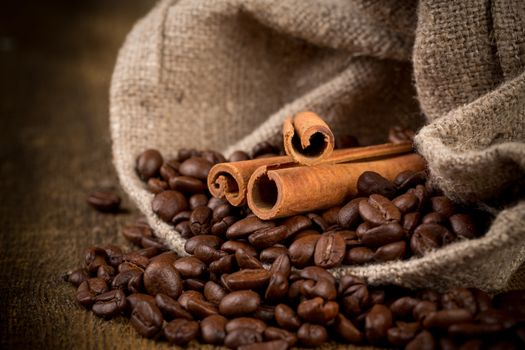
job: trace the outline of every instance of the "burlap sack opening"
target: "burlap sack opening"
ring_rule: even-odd
[[[158,236],[182,254],[184,242],[173,228],[159,220],[152,212],[150,204],[152,198],[134,172],[135,157],[145,149],[153,146],[169,157],[180,147],[223,149],[227,154],[236,149],[249,150],[257,143],[279,133],[282,119],[301,110],[312,110],[326,118],[336,133],[353,133],[364,143],[380,142],[392,124],[418,128],[427,121],[416,137],[417,148],[428,161],[433,181],[457,201],[491,204],[498,202],[497,216],[485,237],[447,246],[422,258],[362,267],[342,267],[333,271],[337,275],[352,273],[367,277],[372,284],[394,283],[410,287],[434,287],[443,289],[453,285],[475,286],[487,290],[502,289],[525,259],[525,202],[522,195],[510,197],[507,193],[519,193],[525,177],[525,78],[523,66],[525,52],[524,33],[525,4],[519,0],[504,0],[496,2],[432,0],[411,1],[375,0],[251,0],[183,1],[163,0],[131,31],[119,55],[111,87],[111,129],[115,165],[123,187],[147,218]]]

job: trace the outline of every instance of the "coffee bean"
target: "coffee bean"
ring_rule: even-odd
[[[417,321],[423,321],[428,315],[437,310],[437,306],[435,302],[425,300],[419,302],[414,306],[413,311],[413,318]]]
[[[156,194],[168,190],[169,186],[167,182],[162,180],[158,178],[150,178],[147,183],[148,190],[152,193]]]
[[[175,215],[180,212],[188,208],[188,204],[184,196],[180,192],[171,190],[170,191],[166,191],[156,194],[152,202],[152,209],[163,221],[170,222]]]
[[[301,215],[297,215],[290,217],[283,221],[282,224],[283,226],[287,227],[287,238],[294,235],[295,234],[300,231],[308,229],[312,226],[312,222],[311,221],[308,217]]]
[[[202,152],[201,156],[206,159],[211,163],[214,164],[226,162],[226,158],[219,152],[211,150],[206,150]]]
[[[241,161],[248,160],[250,159],[249,155],[246,152],[239,150],[232,152],[228,160],[230,162],[236,162]]]
[[[399,209],[387,198],[379,194],[371,194],[368,200],[368,203],[378,210],[379,210],[381,214],[386,222],[397,221],[401,221],[401,213]]]
[[[329,281],[333,284],[337,283],[335,278],[331,273],[324,269],[320,267],[316,266],[308,266],[300,270],[298,270],[293,273],[295,273],[301,278],[306,279],[310,279],[315,281],[319,281],[323,279],[327,279]]]
[[[271,221],[264,221],[255,216],[250,216],[236,222],[227,229],[226,233],[226,237],[231,240],[232,239],[238,239],[245,238],[255,231],[267,228],[275,227],[275,223]]]
[[[230,240],[223,243],[220,249],[228,253],[233,253],[233,254],[237,251],[242,249],[245,253],[251,256],[255,257],[257,256],[257,252],[254,247],[249,244],[245,242],[239,241],[234,241]]]
[[[146,302],[155,304],[155,298],[150,295],[141,293],[133,293],[126,297],[127,303],[127,308],[130,313],[136,306],[140,301],[144,301]]]
[[[224,279],[227,285],[230,290],[254,289],[261,288],[266,286],[270,278],[270,274],[267,270],[263,269],[245,269],[237,272],[235,272],[229,275]]]
[[[418,256],[422,256],[432,250],[437,248],[441,246],[443,241],[443,237],[449,232],[446,228],[440,225],[436,224],[422,224],[417,227],[411,239],[411,248],[414,254]]]
[[[330,226],[338,224],[338,214],[341,208],[340,206],[335,206],[326,210],[322,213],[322,217],[326,223]]]
[[[65,274],[64,279],[68,282],[72,284],[76,287],[77,287],[83,282],[89,279],[89,275],[87,271],[85,269],[81,268],[73,271],[70,271]]]
[[[311,298],[320,297],[326,300],[335,300],[337,294],[337,290],[334,282],[330,281],[330,279],[322,278],[316,281],[310,280],[306,280],[301,286],[301,293],[305,296]]]
[[[227,253],[221,250],[218,250],[208,246],[204,245],[201,245],[196,247],[194,251],[194,257],[195,257],[202,261],[206,264],[209,264],[227,255]]]
[[[280,272],[276,272],[272,274],[265,293],[265,299],[273,303],[278,302],[284,299],[287,295],[289,286],[288,281],[288,276]]]
[[[382,262],[396,260],[403,258],[405,254],[406,250],[406,242],[402,241],[391,243],[385,245],[378,248],[374,254],[374,260],[377,261]]]
[[[344,258],[343,263],[347,265],[361,265],[366,264],[374,260],[374,251],[369,248],[365,247],[356,247],[347,250]]]
[[[185,239],[190,239],[192,236],[193,238],[193,232],[192,234],[189,220],[186,220],[179,223],[175,226],[175,230],[180,233],[181,237]]]
[[[204,292],[203,292],[206,299],[210,302],[218,306],[220,302],[228,292],[220,285],[212,281],[207,281],[204,287]]]
[[[239,290],[230,293],[225,296],[221,301],[219,305],[219,310],[222,315],[230,317],[240,316],[247,315],[255,311],[259,306],[261,302],[260,297],[258,294],[250,290]]]
[[[249,317],[240,317],[229,320],[225,328],[228,333],[232,332],[236,329],[243,328],[247,328],[255,331],[262,334],[267,327],[266,323],[262,321],[255,318]]]
[[[441,296],[441,303],[444,309],[456,309],[463,308],[468,310],[471,314],[475,314],[477,311],[477,304],[473,292],[466,288],[455,288],[448,291]]]
[[[205,283],[207,283],[205,281],[201,279],[192,278],[188,278],[183,281],[183,283],[184,289],[189,290],[193,290],[201,292],[203,291]]]
[[[174,160],[170,163],[164,163],[160,168],[159,172],[162,178],[163,179],[167,182],[171,178],[179,175],[178,170],[177,170],[180,165],[180,163],[179,162]]]
[[[278,304],[275,308],[275,319],[278,325],[283,328],[290,331],[295,331],[299,328],[301,324],[300,320],[292,308],[285,304]]]
[[[433,211],[437,212],[446,217],[449,217],[453,215],[455,211],[454,205],[452,201],[448,198],[444,196],[435,196],[437,197],[432,197],[430,200]]]
[[[112,283],[112,288],[117,289],[122,289],[127,292],[132,293],[140,293],[143,288],[143,270],[136,267],[120,272],[113,278]]]
[[[397,186],[400,191],[404,191],[409,188],[414,187],[418,185],[423,183],[426,179],[426,174],[424,171],[416,172],[409,170],[401,172],[397,175],[393,182]]]
[[[408,213],[404,215],[402,222],[402,226],[405,231],[407,235],[407,237],[410,237],[415,229],[419,225],[421,216],[419,212],[411,212],[413,213]]]
[[[138,333],[145,337],[151,338],[160,332],[162,326],[163,320],[162,315],[160,311],[157,306],[153,303],[148,302],[144,300],[139,300],[133,309],[131,316],[131,322],[132,326],[136,329]]]
[[[223,316],[217,314],[215,315],[211,315],[203,319],[200,324],[201,330],[201,337],[204,342],[208,344],[222,345],[226,336],[226,332],[225,327],[228,320]]]
[[[358,179],[357,184],[357,188],[360,195],[364,196],[368,196],[372,194],[379,194],[384,196],[388,198],[393,198],[396,193],[396,188],[394,184],[383,177],[379,174],[375,172],[370,171],[366,171],[361,174]]]
[[[121,199],[118,195],[113,192],[106,190],[98,190],[92,192],[87,199],[88,204],[98,211],[108,213],[113,213],[118,212],[120,207]]]
[[[464,309],[452,309],[448,310],[442,310],[429,313],[423,320],[423,327],[428,329],[429,328],[439,328],[446,329],[453,324],[460,323],[467,323],[473,320],[473,316],[468,310]]]
[[[189,254],[193,254],[196,248],[201,245],[205,245],[211,247],[215,249],[219,249],[223,241],[219,237],[212,235],[201,235],[190,238],[186,241],[184,249]]]
[[[408,317],[408,316],[412,316],[414,307],[420,302],[420,300],[409,296],[405,296],[398,299],[391,304],[390,307],[391,310],[396,319],[404,319]]]
[[[362,244],[368,247],[375,247],[399,241],[404,238],[405,233],[402,227],[397,222],[384,224],[370,229],[361,234],[358,232],[359,239]]]
[[[441,214],[437,212],[432,212],[423,216],[422,220],[421,220],[423,224],[429,224],[431,223],[443,225],[447,222],[447,218]]]
[[[86,308],[90,308],[95,301],[95,297],[108,291],[108,288],[106,283],[103,279],[99,278],[90,278],[80,284],[77,290],[76,294],[76,298],[79,303]]]
[[[190,313],[196,317],[201,319],[209,316],[218,313],[218,310],[216,306],[200,297],[190,296],[187,301],[187,309]]]
[[[183,278],[197,278],[203,274],[206,270],[206,265],[202,261],[197,258],[193,256],[189,256],[187,257],[183,257],[176,260],[173,264],[177,271],[181,274]]]
[[[335,319],[334,326],[336,334],[343,339],[348,342],[354,344],[361,343],[364,337],[362,332],[349,320],[343,314],[339,313]]]
[[[172,264],[174,261],[178,259],[178,254],[172,251],[167,251],[169,252],[165,252],[153,257],[150,259],[150,263],[152,263],[161,260],[165,261]]]
[[[147,181],[149,178],[153,177],[158,174],[161,167],[163,163],[163,158],[159,151],[152,149],[148,149],[139,155],[136,160],[136,170],[139,176],[143,181]]]
[[[188,194],[198,194],[202,193],[206,190],[206,186],[204,182],[196,178],[189,176],[176,176],[169,179],[169,187],[173,190]]]
[[[179,302],[168,296],[164,294],[160,293],[155,296],[155,301],[158,307],[166,319],[170,320],[178,318],[183,318],[189,320],[193,320],[192,315],[185,310],[180,304]]]
[[[260,229],[252,233],[248,238],[250,243],[257,248],[262,249],[270,247],[280,242],[286,238],[288,232],[286,226],[282,225],[282,226],[273,227]]]
[[[153,237],[153,232],[150,227],[142,225],[129,225],[124,227],[121,231],[122,234],[127,240],[136,245],[140,245],[141,239],[144,237]]]
[[[336,232],[332,232],[323,234],[317,241],[315,246],[314,259],[315,265],[325,268],[330,268],[338,266],[342,263],[346,249],[346,245],[344,239],[341,235]]]
[[[293,347],[297,342],[297,337],[295,334],[284,329],[279,328],[275,327],[267,327],[264,331],[264,338],[268,340],[280,340],[285,341],[288,347]]]
[[[405,193],[401,195],[392,200],[392,203],[403,213],[407,213],[416,210],[419,204],[419,199],[412,193]]]
[[[428,199],[428,193],[424,185],[418,185],[414,188],[412,188],[407,191],[408,193],[412,193],[413,194],[418,198],[419,202],[417,210],[422,210],[420,209],[424,208],[427,203]]]
[[[159,250],[166,250],[167,248],[166,246],[153,237],[142,237],[140,245],[144,248],[155,248]]]
[[[415,322],[414,323],[396,322],[397,327],[391,328],[387,331],[387,336],[389,343],[395,346],[403,347],[409,343],[420,331],[420,324]]]
[[[466,214],[456,214],[449,217],[451,227],[453,231],[457,236],[462,237],[468,239],[472,239],[478,236],[476,224],[471,216]]]
[[[254,257],[247,253],[246,252],[246,251],[242,249],[238,249],[235,253],[235,258],[238,266],[242,269],[262,269],[263,267],[262,263]]]
[[[296,239],[289,247],[288,250],[290,259],[293,265],[300,268],[309,265],[313,260],[314,253],[317,242],[321,236],[320,234],[313,234]]]
[[[363,197],[359,197],[353,199],[340,209],[338,216],[338,221],[339,225],[343,228],[352,228],[356,226],[360,222],[361,218],[359,214],[359,202],[367,199]]]
[[[323,232],[327,230],[329,226],[327,222],[320,216],[314,213],[310,213],[306,216],[312,221],[313,227],[314,229],[318,229]]]
[[[187,310],[188,310],[188,301],[191,299],[196,299],[205,300],[205,298],[201,292],[190,290],[186,290],[188,291],[183,291],[177,300],[182,307]]]
[[[106,283],[110,284],[115,274],[115,270],[112,266],[106,265],[101,265],[97,270],[97,277],[102,278]]]
[[[214,273],[220,274],[229,273],[233,272],[235,265],[235,256],[233,255],[227,255],[211,263],[210,264],[208,268],[209,272]]]
[[[434,338],[430,332],[426,331],[422,331],[422,332],[418,334],[415,338],[406,345],[405,349],[408,350],[432,350],[436,349],[436,346]]]
[[[199,207],[204,206],[206,207],[208,202],[208,198],[205,194],[201,193],[200,193],[192,195],[189,199],[189,205],[191,210],[193,210]]]
[[[236,217],[232,216],[227,216],[220,221],[213,224],[211,228],[211,233],[214,235],[221,236],[225,234],[228,228],[232,225],[238,220]]]
[[[365,332],[367,340],[372,344],[375,345],[379,344],[385,340],[386,340],[387,336],[388,329],[392,328],[393,324],[393,320],[392,313],[385,305],[377,304],[372,307],[372,308],[368,313],[365,320]]]
[[[339,311],[339,305],[335,302],[331,301],[325,302],[321,297],[317,297],[312,299],[304,301],[299,304],[297,311],[298,314],[301,318],[310,323],[323,324],[329,323],[331,321],[336,317]]]
[[[237,349],[244,345],[248,345],[256,343],[261,343],[263,339],[261,334],[255,331],[248,328],[240,328],[228,333],[224,341],[224,345],[228,347],[233,349]]]
[[[184,319],[175,319],[168,323],[164,328],[164,334],[169,343],[181,346],[185,345],[192,340],[196,339],[199,333],[199,325],[197,322]]]
[[[150,263],[144,271],[144,286],[148,293],[154,295],[160,293],[165,294],[175,299],[179,297],[182,291],[182,281],[179,273],[175,267],[168,262],[160,260]]]
[[[95,302],[92,307],[92,311],[96,316],[106,318],[111,318],[118,315],[126,309],[127,303],[126,296],[122,290],[112,290],[96,296],[95,298]]]
[[[274,246],[265,249],[260,252],[259,258],[262,263],[265,263],[270,264],[281,255],[287,255],[288,251],[285,247],[281,246]]]
[[[274,311],[275,307],[271,305],[260,305],[254,313],[252,313],[252,317],[259,319],[267,323],[270,323],[274,321]]]
[[[327,331],[324,326],[305,323],[298,329],[297,335],[299,342],[303,345],[307,347],[316,347],[322,344],[327,341],[328,337]]]
[[[196,178],[202,180],[206,181],[209,171],[213,165],[211,162],[204,158],[200,157],[193,157],[183,161],[179,167],[179,171],[182,175]]]

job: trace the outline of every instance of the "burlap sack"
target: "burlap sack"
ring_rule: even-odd
[[[284,118],[299,111],[312,110],[325,117],[336,133],[353,133],[365,144],[384,140],[389,125],[403,125],[417,128],[426,123],[416,137],[417,148],[428,161],[433,181],[448,195],[461,202],[475,202],[493,210],[497,215],[488,233],[476,240],[458,242],[418,259],[361,267],[345,267],[334,270],[335,274],[353,273],[367,277],[371,283],[395,283],[411,287],[429,286],[443,289],[452,285],[476,286],[488,290],[502,289],[525,259],[525,203],[522,191],[525,169],[525,34],[524,30],[525,8],[521,0],[478,1],[423,0],[419,2],[406,0],[215,0],[162,0],[130,33],[118,57],[111,88],[111,129],[115,165],[123,187],[147,218],[159,236],[181,254],[184,242],[172,227],[160,221],[152,212],[150,204],[152,198],[134,172],[135,157],[145,148],[156,147],[169,157],[180,147],[223,149],[226,155],[236,149],[249,150],[257,143],[279,133]]]

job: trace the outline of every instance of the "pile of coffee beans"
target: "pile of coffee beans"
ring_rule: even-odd
[[[165,161],[158,150],[148,149],[137,158],[136,169],[141,179],[147,182],[148,189],[155,194],[152,204],[153,211],[164,221],[171,224],[185,238],[210,235],[227,245],[244,245],[264,262],[269,254],[288,253],[292,266],[299,268],[311,265],[329,268],[345,265],[361,265],[422,256],[454,241],[478,237],[483,233],[490,219],[488,214],[459,207],[448,198],[429,186],[425,172],[406,171],[399,174],[392,182],[374,172],[365,172],[359,177],[357,185],[359,194],[345,203],[319,212],[314,212],[278,220],[264,221],[252,215],[248,207],[234,207],[226,201],[211,197],[206,186],[207,175],[213,165],[220,162],[252,159],[246,152],[235,151],[227,161],[219,152],[181,149],[176,158]],[[266,157],[276,155],[282,151],[266,142],[256,146],[251,157]]]
[[[107,319],[119,316],[128,317],[136,331],[142,336],[183,346],[193,340],[245,350],[267,349],[278,350],[295,346],[316,347],[328,341],[411,349],[519,349],[525,347],[525,291],[508,292],[493,297],[477,289],[457,288],[442,294],[431,290],[412,291],[396,287],[371,287],[363,279],[353,276],[345,276],[338,281],[321,266],[307,266],[301,269],[293,269],[290,256],[279,249],[267,250],[264,256],[248,243],[237,241],[224,242],[215,235],[197,235],[187,240],[186,249],[190,256],[180,257],[174,252],[166,250],[154,237],[149,226],[142,221],[122,229],[123,236],[142,248],[127,253],[113,245],[91,247],[87,251],[81,268],[66,274],[65,279],[77,287],[76,300],[97,316]],[[269,270],[263,269],[263,261],[271,263]]]

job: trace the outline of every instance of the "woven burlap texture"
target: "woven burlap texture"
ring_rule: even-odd
[[[415,138],[418,149],[428,162],[433,182],[457,201],[488,205],[497,200],[499,207],[494,221],[485,237],[451,244],[422,258],[360,267],[342,267],[333,272],[337,275],[352,273],[367,277],[371,283],[394,283],[411,287],[435,287],[441,289],[454,285],[476,286],[486,290],[502,289],[525,259],[525,201],[501,195],[504,190],[514,194],[525,176],[525,77],[522,63],[525,55],[524,32],[525,5],[519,0],[502,0],[497,2],[432,0],[413,1],[383,0],[249,0],[183,1],[163,0],[133,28],[120,52],[112,79],[110,120],[114,161],[122,186],[145,215],[157,234],[179,253],[183,253],[184,241],[172,227],[159,220],[150,209],[152,196],[134,173],[135,157],[146,148],[158,148],[168,159],[181,147],[221,149],[227,154],[237,149],[250,150],[255,144],[279,133],[283,119],[301,110],[312,110],[325,118],[337,134],[353,133],[365,144],[383,141],[389,125],[402,125],[417,128],[426,123]]]

